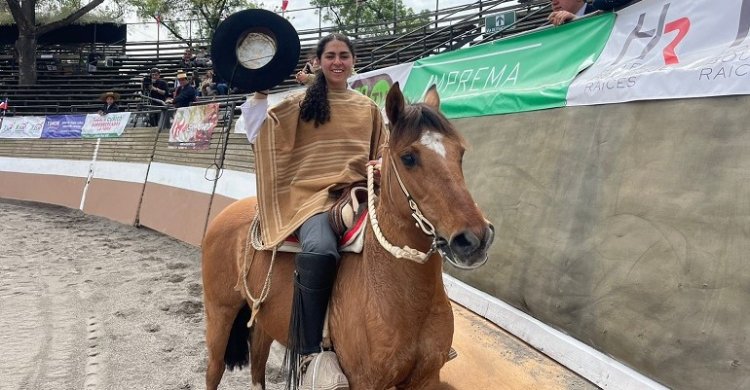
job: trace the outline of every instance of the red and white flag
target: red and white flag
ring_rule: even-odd
[[[8,109],[8,101],[7,97],[4,101],[0,102],[0,110],[2,110],[4,111]]]
[[[281,7],[282,11],[286,11],[286,10],[288,6],[289,0],[282,0],[282,5]]]

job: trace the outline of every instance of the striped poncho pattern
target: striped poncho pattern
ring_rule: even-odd
[[[369,98],[356,91],[328,91],[332,120],[316,128],[313,121],[306,122],[299,119],[300,105],[305,93],[291,96],[269,110],[267,118],[262,125],[254,147],[259,210],[263,243],[268,248],[274,247],[291,235],[311,216],[328,210],[336,200],[335,192],[356,182],[366,180],[366,162],[377,157],[385,130],[381,114],[376,104]]]

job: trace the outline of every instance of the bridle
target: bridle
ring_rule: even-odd
[[[438,235],[433,224],[426,218],[419,208],[418,204],[411,195],[402,180],[393,158],[389,156],[390,163],[400,188],[407,200],[417,227],[421,229],[423,233],[432,238],[432,243],[428,252],[422,252],[409,246],[399,247],[393,245],[386,239],[380,229],[375,210],[374,175],[375,167],[373,163],[368,163],[367,170],[368,212],[369,218],[375,235],[380,245],[395,257],[407,259],[423,265],[431,255],[437,252],[446,260],[455,267],[462,269],[472,269],[476,266],[468,267],[456,261],[446,239]]]

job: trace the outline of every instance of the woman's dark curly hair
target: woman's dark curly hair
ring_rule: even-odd
[[[308,87],[301,105],[300,114],[300,118],[305,121],[310,121],[314,120],[315,127],[330,121],[330,108],[327,96],[328,91],[326,79],[321,69],[316,75],[314,83]],[[342,34],[338,33],[333,33],[319,40],[316,51],[316,57],[322,65],[322,57],[326,44],[334,40],[340,41],[345,43],[350,51],[353,58],[355,57],[355,50],[349,38]]]

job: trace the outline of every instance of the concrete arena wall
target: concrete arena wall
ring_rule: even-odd
[[[200,245],[206,223],[234,199],[255,195],[255,179],[252,171],[253,157],[244,134],[224,134],[216,130],[208,150],[178,150],[167,147],[168,131],[158,132],[156,128],[127,128],[122,137],[102,139],[98,141],[87,139],[0,139],[0,197],[49,203],[80,209],[85,212],[129,224],[136,224],[148,227],[194,245]],[[223,155],[226,169],[216,181],[216,167]]]
[[[502,300],[624,362],[657,381],[678,389],[745,389],[750,387],[750,272],[746,264],[750,250],[750,164],[749,97],[723,97],[566,108],[493,117],[464,119],[453,121],[472,146],[464,161],[464,171],[475,199],[496,224],[497,234],[489,262],[481,272],[447,271],[455,277]]]
[[[749,252],[750,158],[742,154],[750,145],[750,137],[744,129],[750,97],[729,97],[568,108],[453,121],[473,147],[466,153],[464,171],[472,194],[498,228],[490,262],[479,272],[468,273],[446,268],[447,273],[612,356],[661,383],[679,389],[745,389],[750,381],[747,346],[750,273],[744,271],[742,254]],[[252,153],[242,134],[230,134],[224,162],[227,168],[215,183],[213,165],[222,146],[222,133],[215,133],[209,151],[181,151],[166,147],[166,134],[157,134],[154,129],[127,129],[120,139],[104,139],[96,146],[89,140],[0,140],[0,197],[60,204],[126,223],[136,222],[198,246],[206,223],[233,200],[255,194]],[[607,383],[612,372],[600,372],[601,381],[588,378],[604,388],[644,388]]]

